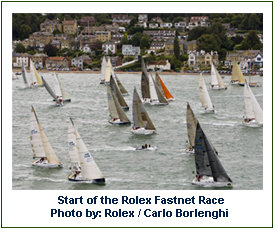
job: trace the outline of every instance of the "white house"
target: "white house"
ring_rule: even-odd
[[[179,22],[174,24],[175,28],[179,30],[180,31],[185,31],[186,27],[187,27],[187,23],[185,22]]]
[[[21,67],[23,63],[25,67],[29,67],[29,60],[31,59],[31,55],[27,53],[22,54],[24,53],[20,54],[16,54],[15,56],[16,58],[16,62],[14,64],[13,62],[13,67]]]
[[[71,65],[81,69],[83,69],[83,57],[82,56],[78,57],[79,56],[75,57],[71,60]]]
[[[135,47],[131,45],[123,45],[122,48],[122,54],[128,56],[132,56],[141,54],[140,53],[140,47]]]
[[[159,24],[157,23],[149,23],[149,28],[158,28]]]
[[[173,24],[172,23],[164,22],[165,23],[160,23],[160,27],[163,28],[170,28],[168,29],[172,28]]]
[[[107,42],[102,45],[102,49],[104,53],[105,54],[107,55],[110,51],[112,54],[113,54],[117,52],[117,45],[113,42]]]
[[[147,70],[169,70],[171,69],[171,65],[168,60],[161,60],[159,61],[154,61],[148,62],[147,66]]]

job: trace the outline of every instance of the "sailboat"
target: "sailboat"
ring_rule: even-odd
[[[63,101],[64,102],[71,102],[71,99],[68,93],[64,88],[58,76],[58,74],[54,73],[55,78],[57,79],[58,83],[56,86],[57,89],[58,87],[59,86],[61,93]]]
[[[197,120],[188,102],[187,103],[186,118],[187,126],[187,130],[189,142],[189,148],[185,150],[187,153],[191,153],[194,154],[195,152],[194,147],[195,149],[195,139],[197,123]]]
[[[43,87],[44,85],[34,65],[32,60],[30,58],[30,74],[32,78],[32,81],[31,85],[35,87]]]
[[[202,75],[202,73],[201,72],[200,77],[199,85],[200,97],[202,105],[204,108],[206,113],[214,113],[214,107],[211,101],[206,85],[204,79]]]
[[[241,71],[239,66],[236,61],[234,61],[232,69],[232,75],[231,79],[230,84],[235,85],[237,85],[244,86],[245,80],[245,79]]]
[[[109,84],[114,94],[118,100],[119,103],[124,111],[129,110],[129,107],[122,95],[122,93],[121,93],[119,88],[115,80],[112,76],[112,74],[110,77]]]
[[[197,121],[196,133],[195,140],[195,154],[196,174],[195,178],[192,180],[192,184],[194,184],[206,187],[232,187],[232,181],[226,172],[221,163],[216,153],[201,127],[199,122]]]
[[[59,167],[63,167],[63,166],[57,157],[45,133],[42,128],[40,123],[34,110],[33,106],[31,106],[30,130],[30,138],[32,150],[34,155],[33,158],[39,158],[38,160],[34,161],[33,161],[32,165],[34,166],[45,167],[54,168]]]
[[[149,82],[149,78],[146,67],[145,68],[145,64],[143,59],[142,57],[141,64],[142,71],[141,82],[141,88],[142,98],[144,103],[149,103],[150,101],[150,91]]]
[[[114,78],[118,86],[120,91],[123,96],[129,95],[128,92],[124,87],[118,78],[113,69],[112,70],[112,75]]]
[[[212,61],[211,68],[211,85],[210,89],[219,89],[217,90],[224,89],[222,90],[227,89],[227,87],[222,79],[215,66],[214,67],[214,63]]]
[[[132,133],[136,134],[140,134],[145,135],[152,134],[156,132],[156,129],[151,120],[139,96],[137,92],[136,88],[134,88],[133,97],[133,126],[131,130]]]
[[[148,75],[145,65],[144,61],[142,58],[141,64],[142,68],[141,85],[141,89],[143,101],[145,103],[149,103],[152,105],[167,105],[168,103],[164,96],[152,77]]]
[[[72,119],[70,119],[68,130],[68,142],[69,154],[71,162],[71,168],[73,172],[66,177],[71,181],[76,181],[80,182],[83,181],[95,183],[100,184],[105,184],[105,179],[93,158],[89,152],[85,144],[77,130],[74,124]]]
[[[105,75],[105,79],[104,81],[105,85],[109,85],[110,83],[110,78],[112,74],[112,65],[109,57],[108,60],[106,64]]]
[[[105,82],[106,67],[107,65],[105,55],[102,59],[101,68],[101,79],[100,84],[104,84]]]
[[[246,115],[245,115],[243,120],[243,124],[250,127],[259,127],[263,126],[263,112],[258,102],[246,81],[245,80],[244,93],[244,99]]]
[[[173,101],[175,100],[173,96],[171,94],[162,80],[158,74],[159,73],[156,73],[155,78],[155,82],[158,87],[163,95],[164,97],[165,95],[166,100],[169,101]]]
[[[27,75],[25,67],[23,63],[22,62],[21,71],[23,80],[26,86],[27,87],[31,87],[31,85],[28,79],[28,75]]]
[[[64,102],[63,104],[62,94],[60,89],[59,84],[57,80],[56,75],[53,75],[54,79],[54,83],[55,91],[53,91],[49,85],[45,80],[42,76],[42,78],[44,85],[49,94],[53,97],[55,102],[56,102],[56,105],[61,106],[63,106]]]
[[[164,96],[161,92],[159,88],[156,84],[152,76],[150,76],[149,79],[150,95],[150,102],[148,102],[152,105],[167,105],[168,103],[168,102]]]
[[[14,74],[14,72],[12,72],[12,80],[19,79],[17,76],[17,75]]]
[[[131,123],[125,113],[109,85],[107,85],[107,96],[108,106],[111,118],[111,119],[109,122],[109,123],[117,125],[130,125]]]

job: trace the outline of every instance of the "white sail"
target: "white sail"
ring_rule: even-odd
[[[211,68],[211,88],[214,89],[227,89],[226,85],[225,84],[217,70],[213,62],[212,61]]]
[[[72,121],[69,122],[68,133],[68,139],[69,155],[71,162],[71,167],[73,171],[81,171],[81,167],[78,152],[78,148],[76,144],[76,138],[74,126],[73,127]]]
[[[60,165],[61,163],[57,157],[50,143],[49,142],[47,137],[41,126],[41,125],[37,117],[33,108],[32,106],[31,113],[31,137],[30,137],[33,150],[34,154],[34,157],[38,158],[47,157],[48,163]]]
[[[150,94],[150,99],[153,100],[158,100],[158,98],[155,85],[153,81],[153,80],[152,76],[149,76],[149,80]]]
[[[32,60],[30,58],[30,73],[32,80],[32,85],[35,86],[43,86],[43,83],[34,65]]]
[[[202,105],[206,110],[212,110],[212,111],[214,110],[213,105],[208,92],[204,79],[201,73],[200,75],[199,87],[200,93],[200,97]]]
[[[70,123],[71,123],[74,129],[74,133],[71,133],[70,136],[74,135],[76,140],[75,139],[78,152],[79,159],[81,167],[81,175],[85,178],[91,180],[95,179],[99,179],[104,178],[102,174],[94,160],[89,152],[80,135],[77,130],[73,124],[72,119]]]
[[[106,70],[107,65],[105,55],[102,59],[101,68],[101,81],[104,82],[105,82]]]
[[[69,100],[70,101],[71,100],[69,95],[65,89],[64,88],[58,76],[58,74],[56,74],[56,77],[58,81],[61,92],[62,97],[63,101],[68,101]]]
[[[109,57],[106,65],[106,67],[105,71],[106,69],[105,74],[105,84],[109,84],[110,83],[110,79],[112,70],[112,65],[110,59]]]
[[[255,121],[261,124],[263,123],[263,112],[259,104],[247,82],[245,81],[244,95],[244,99],[245,105],[246,115],[245,117],[249,119],[255,119]]]
[[[54,72],[53,76],[54,84],[54,90],[56,95],[58,99],[62,99],[62,95],[61,90],[58,79],[57,80],[57,76],[55,72]]]
[[[34,157],[35,158],[41,158],[46,157],[45,151],[44,148],[41,137],[39,124],[40,124],[35,114],[35,112],[33,108],[33,106],[31,110],[30,125],[30,137],[31,145]]]
[[[21,71],[23,79],[24,82],[27,87],[30,87],[30,82],[29,84],[28,76],[26,70],[26,69],[23,63],[22,62]]]

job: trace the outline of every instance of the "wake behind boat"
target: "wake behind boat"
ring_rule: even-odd
[[[39,159],[35,161],[34,160],[32,165],[34,166],[52,168],[63,167],[63,166],[57,157],[50,143],[49,142],[47,137],[41,126],[33,107],[31,109],[30,130],[30,138],[32,149],[34,156],[33,158],[39,158]]]
[[[151,151],[155,151],[157,148],[157,146],[152,146],[149,144],[150,145],[144,144],[146,145],[142,145],[141,147],[136,148],[136,150],[140,150]]]
[[[205,135],[198,121],[197,124],[195,140],[195,154],[196,174],[195,178],[192,180],[192,184],[199,185],[205,187],[232,187],[232,181],[229,176],[228,176],[219,159],[216,152],[206,136]]]
[[[73,172],[66,177],[71,181],[82,182],[89,182],[99,184],[105,184],[105,179],[102,174],[93,158],[89,152],[85,144],[77,130],[71,118],[70,120],[68,130],[68,142],[69,154],[71,162],[71,168]]]

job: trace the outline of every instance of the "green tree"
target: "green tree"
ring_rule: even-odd
[[[134,34],[131,40],[132,40],[132,45],[135,46],[140,46],[140,42],[142,37],[143,37],[143,33],[139,32],[138,32]]]
[[[29,36],[32,32],[32,31],[31,27],[25,24],[21,25],[19,32],[19,36],[21,40],[22,40],[29,37]]]
[[[51,33],[54,35],[59,34],[63,34],[57,29],[56,29]]]
[[[140,41],[140,47],[141,49],[145,48],[149,49],[150,47],[150,37],[148,36],[143,36]]]
[[[253,49],[262,49],[263,46],[261,42],[260,41],[259,37],[258,37],[256,32],[255,30],[251,30],[245,38],[240,45],[240,46],[236,47],[242,50]]]
[[[185,20],[184,19],[182,16],[181,16],[179,16],[174,19],[174,23],[180,22]]]
[[[175,36],[174,41],[174,55],[178,60],[179,58],[180,52],[180,48],[178,38],[179,37]]]
[[[134,27],[135,24],[137,24],[137,19],[134,17],[130,22],[129,28],[130,27]]]
[[[206,27],[202,27],[198,26],[200,27],[196,27],[189,31],[188,35],[188,39],[187,40],[189,41],[196,40],[200,37],[205,34],[208,34],[208,29]]]
[[[50,43],[46,45],[45,45],[44,49],[44,53],[45,53],[49,56],[56,56],[57,52],[57,48],[51,44]]]
[[[24,53],[26,51],[24,46],[20,43],[19,42],[16,46],[15,51],[17,53]]]
[[[249,18],[248,23],[249,25],[249,29],[256,30],[260,28],[260,21],[258,17],[255,13],[252,13]]]
[[[206,35],[202,35],[199,39],[198,37],[197,43],[198,41],[198,50],[205,50],[206,52],[217,51],[219,50],[219,47],[216,39],[214,35],[212,34],[204,34]]]

